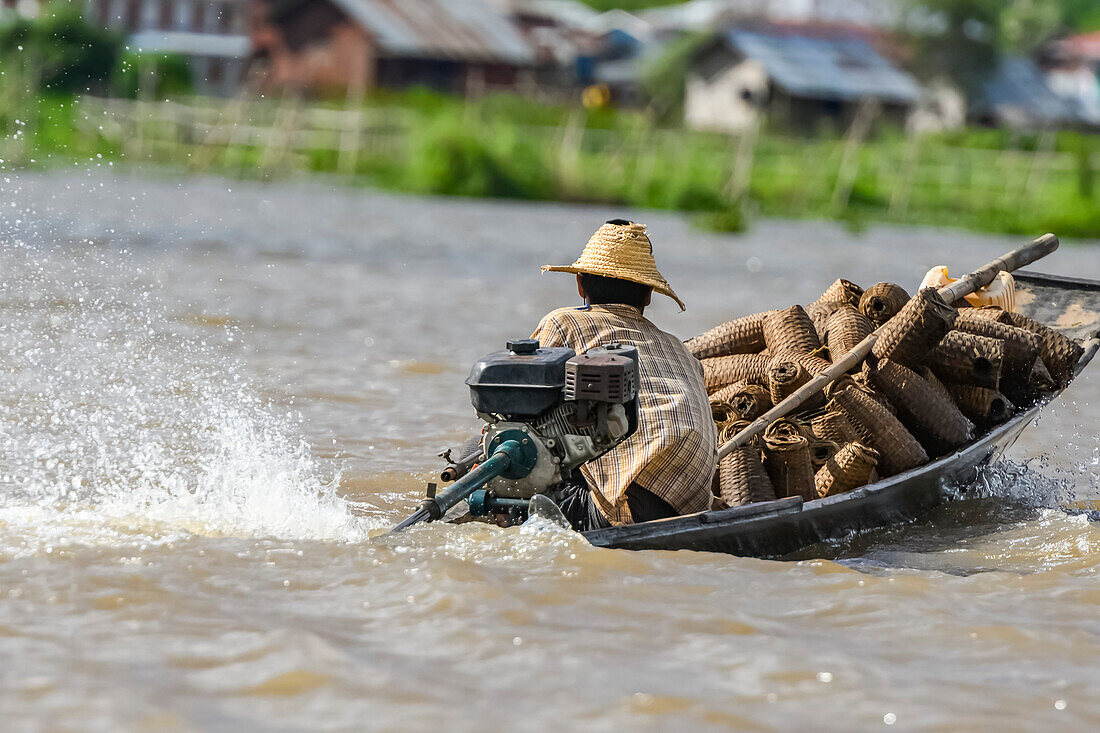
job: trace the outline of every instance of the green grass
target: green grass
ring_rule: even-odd
[[[372,96],[365,112],[383,132],[359,154],[350,172],[343,167],[331,141],[275,156],[253,143],[204,148],[202,138],[181,142],[176,127],[145,125],[141,147],[134,147],[134,131],[120,133],[67,97],[26,98],[0,112],[0,157],[9,165],[57,165],[155,162],[188,171],[267,179],[312,173],[343,175],[346,183],[421,194],[582,202],[683,211],[699,226],[731,232],[747,227],[753,216],[835,219],[859,228],[870,222],[941,225],[1031,235],[1049,231],[1071,237],[1100,238],[1100,190],[1095,181],[1100,145],[1096,136],[1065,132],[1044,139],[996,130],[971,130],[924,138],[916,151],[898,131],[885,130],[858,150],[858,166],[847,197],[837,185],[845,141],[832,137],[797,137],[772,131],[763,133],[756,144],[747,192],[732,192],[730,182],[738,150],[737,138],[656,126],[643,113],[627,111],[592,112],[505,96],[489,96],[475,103],[425,92]],[[251,107],[255,126],[276,116],[277,101]]]

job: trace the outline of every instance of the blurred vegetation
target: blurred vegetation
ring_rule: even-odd
[[[287,136],[255,137],[279,120],[321,109],[338,110],[336,103],[290,113],[289,101],[251,101],[240,122],[253,132],[215,143],[217,114],[228,115],[232,102],[223,102],[220,113],[200,99],[194,109],[207,109],[214,126],[202,122],[193,134],[179,124],[194,117],[195,110],[133,127],[117,122],[112,130],[96,107],[62,97],[37,98],[33,124],[8,130],[8,151],[0,150],[0,159],[39,165],[106,164],[110,161],[155,162],[182,172],[213,172],[231,176],[277,178],[311,173],[338,176],[347,183],[421,194],[570,201],[683,211],[702,227],[739,232],[757,216],[837,219],[859,229],[874,221],[949,226],[1033,235],[1052,230],[1062,236],[1100,238],[1100,191],[1095,178],[1100,152],[1097,136],[1068,131],[1043,135],[999,130],[973,129],[909,140],[900,130],[884,129],[858,149],[851,187],[839,184],[845,141],[837,136],[795,137],[764,129],[753,145],[743,191],[733,184],[742,157],[740,138],[658,125],[644,112],[610,110],[590,111],[497,95],[470,101],[419,91],[376,95],[362,110],[361,143],[351,158],[338,128],[299,129],[295,148],[280,148]],[[23,144],[13,154],[12,141]]]
[[[1100,3],[1096,0],[907,0],[907,9],[912,16],[904,27],[925,29],[910,33],[917,53],[913,63],[918,74],[926,78],[938,76],[952,79],[964,89],[973,89],[978,79],[988,71],[1002,54],[1026,54],[1056,35],[1100,28]]]
[[[160,99],[191,94],[192,88],[190,71],[186,58],[176,54],[141,52],[127,49],[119,58],[111,73],[110,88],[113,96],[133,99],[139,97]]]
[[[687,59],[708,37],[691,35],[669,45],[660,60],[646,69],[644,85],[650,104],[644,111],[548,104],[505,94],[467,100],[423,90],[375,93],[358,109],[355,133],[344,131],[339,102],[320,103],[304,108],[292,100],[217,101],[186,98],[190,87],[187,65],[179,57],[130,53],[117,35],[85,27],[72,5],[62,2],[32,21],[14,19],[0,25],[0,160],[3,166],[161,164],[178,171],[269,178],[315,173],[338,176],[348,183],[423,194],[572,201],[683,211],[706,228],[738,232],[758,216],[833,218],[859,228],[873,221],[958,226],[1031,235],[1050,230],[1066,236],[1100,237],[1100,193],[1096,172],[1100,150],[1096,136],[1067,131],[1042,135],[1003,130],[969,129],[910,140],[900,130],[881,126],[873,139],[859,145],[848,173],[841,172],[846,142],[835,134],[793,136],[765,128],[753,139],[683,130],[679,117]],[[1004,4],[990,0],[922,0],[923,5],[957,9],[944,33],[956,39],[973,64],[1018,42]],[[81,94],[109,91],[118,96],[177,100],[188,107],[149,103],[119,115]],[[1093,6],[1080,2],[1075,18],[1091,19]],[[1065,1],[1058,23],[1066,23],[1075,0]],[[1053,23],[1041,13],[1025,16],[1043,27]],[[313,112],[329,121],[305,124]]]
[[[20,75],[29,88],[50,93],[102,92],[119,58],[123,45],[123,35],[84,23],[82,16],[82,3],[54,2],[44,6],[38,18],[28,19],[12,14],[0,26],[0,70]]]
[[[629,11],[635,11],[655,7],[678,4],[685,0],[641,0],[583,0],[584,3],[597,10],[601,11],[605,11],[613,9],[621,9]]]
[[[664,48],[659,56],[645,67],[642,74],[642,88],[649,105],[660,120],[681,119],[688,71],[696,52],[716,37],[711,33],[689,33],[669,42]]]

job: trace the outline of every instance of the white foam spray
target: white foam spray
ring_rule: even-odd
[[[108,542],[133,535],[155,540],[196,533],[357,541],[368,529],[327,481],[299,434],[295,414],[266,405],[227,346],[241,335],[229,327],[218,329],[189,325],[155,295],[155,277],[142,271],[128,254],[83,242],[33,246],[0,232],[0,520],[20,546],[57,540]]]

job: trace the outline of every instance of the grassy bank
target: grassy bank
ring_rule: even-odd
[[[231,176],[277,178],[312,172],[341,175],[348,183],[416,193],[592,202],[690,212],[703,226],[734,231],[756,215],[839,219],[857,226],[871,221],[959,226],[978,230],[1030,234],[1051,230],[1066,236],[1100,238],[1100,196],[1094,178],[1100,150],[1096,137],[1073,133],[1025,135],[994,131],[972,131],[910,139],[890,129],[863,143],[834,137],[796,137],[773,131],[742,137],[661,128],[637,112],[590,111],[538,104],[510,96],[492,96],[473,102],[424,93],[377,96],[364,105],[344,108],[281,101],[183,100],[179,103],[122,102],[34,96],[0,111],[0,157],[9,165],[70,165],[84,161],[157,162],[193,172],[212,172]]]

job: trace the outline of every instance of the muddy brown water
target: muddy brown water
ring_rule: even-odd
[[[812,300],[838,274],[864,284],[893,279],[912,289],[926,268],[946,262],[957,272],[989,261],[1019,240],[943,230],[872,228],[858,235],[821,222],[763,222],[741,237],[699,233],[678,216],[590,207],[411,198],[309,184],[271,185],[113,176],[97,172],[8,175],[0,180],[0,712],[4,730],[342,730],[1001,729],[1095,729],[1100,723],[1100,528],[1056,507],[1098,498],[1100,376],[1085,374],[982,480],[981,498],[949,505],[923,521],[814,550],[827,558],[779,562],[690,553],[595,550],[575,535],[539,528],[427,527],[383,543],[369,537],[403,517],[440,463],[433,454],[477,427],[463,382],[471,362],[511,337],[528,334],[545,310],[577,300],[568,275],[539,275],[539,264],[569,262],[601,220],[626,213],[649,223],[660,265],[689,308],[656,296],[651,319],[684,338],[735,314]],[[1037,269],[1100,279],[1100,250],[1067,245]]]

